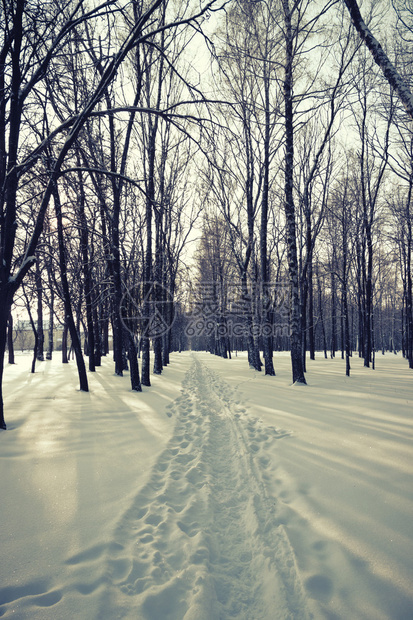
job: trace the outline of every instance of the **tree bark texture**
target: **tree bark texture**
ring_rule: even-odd
[[[13,335],[13,318],[12,313],[10,313],[8,322],[7,331],[7,337],[8,359],[8,363],[12,365],[15,364],[14,346]]]
[[[293,192],[294,150],[293,105],[293,36],[290,5],[289,0],[283,0],[286,54],[284,70],[284,81],[283,85],[284,97],[285,119],[285,200],[286,231],[290,288],[290,339],[293,383],[299,383],[306,384],[302,359],[302,336],[300,318],[299,284],[296,233],[295,210]]]
[[[387,56],[379,42],[375,38],[362,18],[358,4],[356,0],[343,0],[348,10],[354,25],[359,35],[372,54],[374,60],[381,69],[386,79],[391,86],[397,93],[411,119],[413,119],[413,95],[408,85],[395,68]]]
[[[53,187],[53,194],[58,231],[59,257],[62,289],[64,301],[65,317],[71,337],[72,347],[75,354],[77,365],[81,391],[88,391],[88,383],[86,369],[82,352],[81,344],[74,320],[73,315],[70,296],[70,292],[67,277],[67,266],[63,230],[62,212],[60,198],[57,186]]]

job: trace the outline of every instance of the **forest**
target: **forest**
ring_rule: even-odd
[[[412,253],[413,134],[413,8],[408,0],[353,2],[349,0],[106,0],[4,0],[0,10],[0,426],[6,430],[2,389],[4,364],[12,364],[23,333],[30,325],[34,346],[32,369],[59,351],[64,363],[75,356],[81,391],[88,391],[88,373],[99,372],[102,356],[113,355],[116,376],[129,369],[132,390],[140,392],[169,362],[169,353],[185,349],[206,350],[226,358],[238,351],[248,351],[248,364],[257,371],[275,376],[277,369],[276,351],[291,351],[292,382],[305,384],[306,365],[318,355],[346,359],[346,374],[350,376],[352,356],[357,355],[374,371],[377,351],[398,353],[413,370]]]

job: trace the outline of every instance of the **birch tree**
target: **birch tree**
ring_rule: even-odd
[[[409,117],[413,120],[413,93],[407,82],[400,74],[397,69],[391,61],[380,43],[375,37],[368,26],[363,19],[358,4],[356,0],[342,0],[347,8],[354,26],[362,40],[370,51],[375,61],[382,71],[386,79],[390,85],[398,95],[404,106]]]

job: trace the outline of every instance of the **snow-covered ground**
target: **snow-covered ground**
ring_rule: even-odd
[[[352,377],[346,379],[341,359],[309,361],[308,387],[292,387],[289,355],[275,355],[276,377],[271,379],[249,369],[244,354],[227,361],[204,353],[173,354],[172,363],[144,394],[130,392],[129,377],[115,377],[110,359],[90,379],[91,393],[79,393],[75,365],[63,366],[58,361],[38,363],[36,375],[29,374],[30,357],[20,356],[16,366],[7,367],[5,385],[8,431],[0,433],[0,617],[21,620],[113,620],[117,618],[144,620],[319,620],[413,620],[413,375],[399,355],[378,356],[376,371],[364,369],[358,357],[353,359]]]

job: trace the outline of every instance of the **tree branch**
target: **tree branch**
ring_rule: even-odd
[[[409,87],[387,56],[382,47],[363,20],[356,0],[343,0],[348,10],[354,25],[362,40],[371,52],[376,63],[381,69],[385,77],[388,82],[398,95],[411,119],[413,120],[413,95]]]

